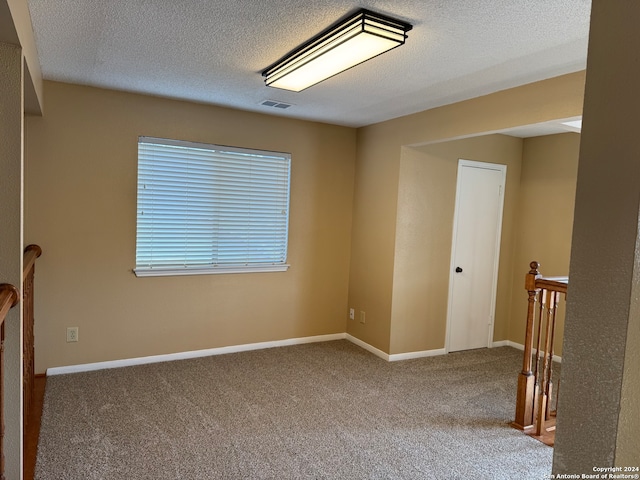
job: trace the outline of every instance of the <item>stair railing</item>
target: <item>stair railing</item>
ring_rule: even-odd
[[[5,480],[4,469],[5,471],[4,442],[5,423],[4,418],[4,362],[5,320],[6,316],[10,309],[18,304],[20,299],[20,293],[18,289],[11,284],[0,284],[0,480]]]
[[[555,430],[555,411],[551,411],[551,401],[553,393],[553,371],[554,339],[557,313],[560,296],[567,294],[568,277],[543,277],[539,271],[539,263],[534,261],[530,265],[530,269],[525,278],[525,287],[528,292],[528,303],[523,361],[523,366],[518,378],[515,419],[511,425],[533,436],[541,437]],[[553,443],[553,437],[545,443]]]
[[[34,312],[34,285],[35,263],[36,259],[42,254],[42,249],[37,245],[31,244],[24,249],[23,270],[23,383],[23,425],[26,426],[28,422],[30,412],[33,405],[33,400],[35,369],[35,361]]]

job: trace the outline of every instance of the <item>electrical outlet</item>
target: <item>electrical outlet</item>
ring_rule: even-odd
[[[360,311],[360,322],[361,324],[365,324],[365,313],[364,311]]]
[[[354,308],[350,308],[349,311],[349,317],[351,320],[355,320],[355,310]]]
[[[78,338],[79,332],[78,334],[79,328],[77,327],[67,327],[66,334],[66,340],[68,343],[71,342],[78,342]]]

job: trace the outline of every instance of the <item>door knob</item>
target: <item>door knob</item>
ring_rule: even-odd
[[[456,273],[460,273],[463,272],[463,269],[459,267],[456,267],[455,271]]]

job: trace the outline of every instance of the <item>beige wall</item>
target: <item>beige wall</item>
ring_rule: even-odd
[[[529,138],[524,140],[519,204],[517,214],[516,248],[514,260],[514,279],[508,339],[523,345],[528,297],[524,287],[524,279],[531,261],[537,261],[541,264],[540,271],[547,276],[568,276],[578,162],[580,136],[577,132]],[[556,327],[555,352],[561,356],[566,306],[563,298],[560,305]]]
[[[22,257],[23,204],[22,181],[23,159],[23,56],[20,46],[0,43],[0,206],[0,223],[0,283],[7,283],[16,287],[22,292]],[[3,328],[4,367],[2,378],[2,390],[4,397],[4,407],[3,435],[6,478],[20,478],[21,466],[22,396],[22,308],[16,307],[8,311]]]
[[[509,321],[511,290],[521,284],[513,279],[514,223],[522,141],[501,135],[462,139],[488,131],[579,114],[584,76],[577,73],[366,127],[358,130],[195,104],[51,82],[46,82],[47,116],[28,119],[26,145],[26,243],[40,243],[45,252],[38,263],[37,371],[51,367],[332,333],[347,332],[388,353],[399,353],[443,348],[446,313],[447,269],[441,266],[449,261],[456,158],[509,164],[494,340],[514,339]],[[289,273],[137,278],[131,273],[135,257],[136,136],[145,135],[291,152],[293,156]],[[409,226],[425,213],[413,210],[411,197],[419,191],[414,168],[435,169],[420,173],[428,184],[438,187],[427,200],[439,205],[419,227],[435,246],[412,258],[417,238]],[[424,262],[432,262],[440,274],[426,276],[417,285],[410,281]],[[80,327],[80,342],[69,344],[64,341],[66,326]],[[366,324],[346,320],[347,307],[366,312]],[[427,156],[430,161],[421,166],[416,159]],[[413,293],[430,292],[419,299]],[[446,255],[434,255],[444,247]]]
[[[640,16],[640,2],[613,2],[606,0],[593,0],[592,5],[587,74],[574,217],[562,369],[562,384],[559,390],[557,426],[553,474],[593,474],[593,467],[638,467],[640,462],[640,375],[638,367],[640,344],[640,242],[639,229],[640,207],[640,147],[637,130],[637,115],[640,108],[640,64],[637,60],[640,42],[637,20]]]
[[[365,325],[350,320],[347,325],[348,333],[386,352],[390,352],[391,323],[397,211],[402,147],[472,136],[518,126],[581,115],[584,89],[584,72],[578,72],[415,114],[358,129],[349,292],[349,306],[367,312]]]
[[[28,118],[26,139],[26,242],[42,245],[43,253],[36,266],[36,329],[37,372],[52,367],[334,333],[345,332],[356,134],[354,129],[286,119],[247,112],[65,84],[45,82],[47,112],[43,118]],[[241,274],[148,278],[136,278],[132,272],[135,260],[137,139],[139,134],[292,153],[292,172],[289,256],[290,270],[283,273]],[[65,343],[66,326],[79,326],[79,343]]]
[[[507,339],[512,280],[513,235],[520,177],[520,168],[523,139],[501,135],[488,135],[413,148],[404,148],[401,155],[396,231],[391,324],[391,354],[445,348],[445,342],[449,280],[458,160],[463,159],[507,165],[507,171],[494,334],[496,340]]]
[[[618,433],[616,441],[616,454],[615,465],[620,467],[632,465],[637,466],[640,456],[640,436],[638,432],[640,428],[640,368],[637,368],[640,364],[640,302],[634,301],[630,308],[626,342],[623,377],[620,404],[620,413],[618,417]],[[640,270],[638,266],[640,259],[637,254],[633,282],[636,293],[640,285]]]

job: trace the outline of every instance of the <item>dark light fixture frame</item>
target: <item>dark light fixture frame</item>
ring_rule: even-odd
[[[313,84],[300,91],[322,82],[336,75],[400,46],[404,44],[407,37],[407,32],[413,28],[412,24],[366,9],[360,9],[355,12],[336,22],[300,46],[293,50],[271,65],[261,72],[265,79],[265,84],[269,86],[268,77],[278,73],[311,52],[317,47],[334,35],[344,32],[360,24],[361,32],[365,32],[366,21],[371,20],[383,25],[403,32],[402,40],[397,42],[397,45],[390,49],[368,58],[341,71],[336,73]],[[341,45],[353,37],[350,37],[334,45],[329,51]],[[389,39],[388,37],[367,31],[368,34],[378,36],[382,38]],[[305,65],[304,63],[291,71],[292,72]]]

